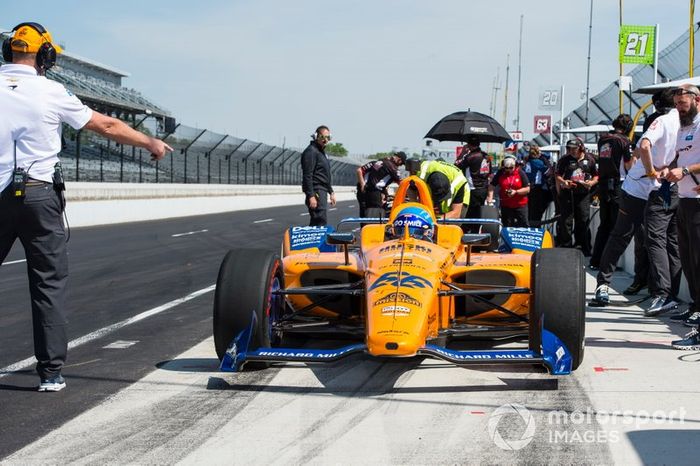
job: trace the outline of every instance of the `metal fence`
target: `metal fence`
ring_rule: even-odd
[[[173,133],[158,135],[176,150],[159,161],[152,161],[149,153],[139,148],[117,144],[88,131],[74,131],[67,127],[64,132],[65,146],[61,154],[61,159],[67,179],[79,181],[175,183],[255,184],[301,184],[302,175],[300,159],[301,155],[300,149],[275,146],[178,124]],[[329,155],[333,184],[339,186],[356,184],[356,171],[359,163]]]

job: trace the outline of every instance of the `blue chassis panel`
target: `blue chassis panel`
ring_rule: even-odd
[[[569,351],[555,334],[542,329],[542,354],[529,350],[506,350],[460,351],[429,344],[419,349],[417,355],[428,356],[445,360],[458,365],[467,365],[540,363],[544,365],[552,375],[569,375],[572,369],[572,359]],[[257,320],[253,312],[252,323],[233,340],[220,364],[220,370],[228,372],[237,372],[248,362],[332,362],[356,353],[364,353],[367,349],[365,344],[356,344],[334,349],[277,348],[259,348],[255,350],[249,350],[250,343]]]

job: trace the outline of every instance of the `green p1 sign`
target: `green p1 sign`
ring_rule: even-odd
[[[655,39],[656,33],[656,26],[622,25],[620,29],[619,42],[619,59],[620,63],[640,64],[646,64],[653,65],[655,57],[655,49],[656,43]]]

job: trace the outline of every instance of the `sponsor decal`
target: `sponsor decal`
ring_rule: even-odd
[[[432,254],[432,249],[422,245],[410,244],[403,245],[396,243],[390,245],[383,247],[379,250],[379,253],[382,253],[399,251],[405,248],[408,251],[425,252],[423,253]]]
[[[371,286],[367,291],[370,291],[381,286],[392,286],[410,288],[422,288],[431,287],[431,283],[427,279],[404,272],[387,272],[379,277]]]
[[[678,148],[678,152],[685,152],[691,150],[693,146],[692,144],[691,144],[679,149]]]
[[[333,231],[333,227],[304,227],[296,226],[298,227],[293,227],[289,230],[290,240],[290,250],[301,250],[311,248],[319,248],[319,251],[328,252],[335,251],[335,248],[324,241],[327,234]]]
[[[382,308],[381,315],[396,315],[405,316],[409,315],[411,311],[408,307],[402,306],[389,306]]]
[[[399,302],[411,305],[418,306],[420,305],[420,302],[412,297],[406,293],[402,292],[393,292],[378,300],[374,304],[374,306],[390,303]]]
[[[469,130],[475,133],[486,133],[488,132],[488,128],[484,127],[470,127]]]
[[[601,146],[599,153],[599,157],[602,158],[608,159],[611,157],[612,153],[612,149],[610,143],[606,143]]]
[[[563,347],[559,346],[555,353],[557,357],[557,360],[560,360],[565,355],[565,351]]]
[[[383,330],[376,333],[379,335],[409,335],[409,332],[405,331],[397,330]]]
[[[691,132],[690,134],[688,134],[685,138],[686,141],[692,141],[694,136],[693,135]]]
[[[407,259],[394,259],[392,262],[393,265],[402,265],[400,264],[407,265],[411,265],[413,261],[409,258]]]
[[[522,249],[528,251],[534,251],[541,247],[544,236],[544,230],[536,228],[509,228],[503,228],[503,237],[509,249],[511,250],[515,248]]]

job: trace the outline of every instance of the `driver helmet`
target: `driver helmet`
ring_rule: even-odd
[[[432,241],[435,227],[430,213],[419,207],[413,206],[404,208],[399,211],[392,224],[393,235],[396,239],[405,236],[405,228],[408,228],[408,235],[414,238],[423,240]]]

